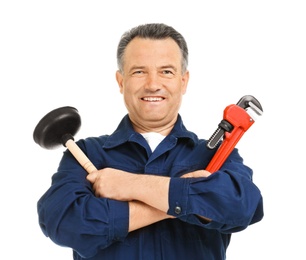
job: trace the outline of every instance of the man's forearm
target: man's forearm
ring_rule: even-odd
[[[164,212],[159,210],[144,203],[139,201],[130,201],[129,204],[129,232],[133,231],[157,222],[168,218],[172,218],[174,217],[168,215]]]
[[[168,200],[170,177],[141,174],[135,174],[111,168],[105,168],[87,175],[87,179],[93,184],[93,188],[97,197],[102,197],[125,201],[141,201],[155,208],[164,212],[167,212],[169,207]]]
[[[169,177],[156,176],[152,175],[142,175],[134,174],[132,184],[133,188],[130,191],[134,200],[141,201],[153,207],[166,213],[168,211],[169,207],[168,199],[170,179]]]

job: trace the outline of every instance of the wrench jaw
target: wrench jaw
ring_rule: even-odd
[[[238,101],[237,105],[243,108],[252,119],[252,120],[256,121],[258,117],[259,115],[260,117],[263,113],[263,110],[261,105],[257,99],[253,96],[249,95],[245,95]]]
[[[240,99],[236,105],[237,105],[248,111],[250,109],[252,109],[257,115],[261,116],[263,114],[263,110],[261,105],[259,101],[253,96],[249,95],[245,95]]]
[[[246,95],[240,99],[236,105],[230,105],[225,108],[223,115],[223,120],[219,124],[217,129],[209,139],[207,142],[207,146],[209,149],[213,149],[217,147],[220,142],[221,143],[214,156],[208,165],[206,169],[212,173],[218,170],[232,151],[237,143],[243,135],[249,128],[254,122],[256,117],[262,115],[263,110],[258,100],[252,96]]]

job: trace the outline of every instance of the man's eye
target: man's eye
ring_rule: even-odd
[[[133,74],[142,74],[144,72],[142,71],[134,71]]]
[[[174,73],[170,70],[165,70],[164,69],[163,74],[172,74]]]

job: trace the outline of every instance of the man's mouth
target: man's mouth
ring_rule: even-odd
[[[140,99],[143,99],[141,100],[152,102],[156,102],[164,100],[164,98],[160,97],[145,97]]]

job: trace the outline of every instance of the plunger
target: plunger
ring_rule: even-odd
[[[81,119],[77,109],[69,106],[65,106],[53,110],[45,115],[39,122],[35,128],[33,133],[33,137],[35,142],[42,147],[46,149],[53,149],[63,144],[69,150],[84,169],[89,173],[97,170],[96,168],[87,157],[74,141],[73,137],[78,131],[81,125]]]

